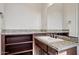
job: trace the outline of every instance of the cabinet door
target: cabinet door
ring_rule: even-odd
[[[47,45],[46,45],[43,43],[37,40],[35,40],[35,44],[39,47],[44,51],[47,52]]]
[[[57,55],[58,53],[56,50],[50,47],[48,47],[48,54],[51,55]]]
[[[35,55],[47,55],[47,53],[42,49],[36,45],[35,46]]]
[[[67,55],[77,55],[77,47],[74,47],[67,50]]]

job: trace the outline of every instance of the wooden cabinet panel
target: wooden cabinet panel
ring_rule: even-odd
[[[46,52],[47,52],[47,45],[37,40],[35,40],[36,45],[38,46]]]
[[[51,55],[56,55],[58,52],[54,49],[50,47],[48,47],[48,54]]]
[[[6,47],[6,52],[11,53],[22,51],[23,51],[27,50],[32,49],[32,43],[27,43],[29,44],[24,44],[14,45],[6,46],[5,49]]]
[[[32,55],[32,52],[31,54],[33,47],[33,40],[32,42],[33,38],[32,40],[32,35],[5,35],[5,52],[8,52],[4,54],[8,55],[6,54],[13,55],[26,55],[24,54],[29,55],[29,54]]]
[[[21,42],[32,41],[32,36],[30,35],[9,35],[5,36],[5,41],[6,45],[8,43],[16,43]]]
[[[77,55],[77,47],[74,47],[67,50],[67,55]]]
[[[28,52],[16,54],[14,55],[32,55],[32,51],[30,52]]]

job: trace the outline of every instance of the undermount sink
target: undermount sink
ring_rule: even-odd
[[[42,41],[50,43],[56,42],[65,41],[63,39],[53,38],[49,36],[38,36],[37,38]]]
[[[52,38],[49,36],[38,36],[38,38],[47,40]]]

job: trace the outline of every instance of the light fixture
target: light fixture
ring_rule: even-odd
[[[48,7],[52,6],[54,3],[48,3]]]

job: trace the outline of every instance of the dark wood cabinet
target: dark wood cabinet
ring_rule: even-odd
[[[40,55],[45,55],[43,54],[48,55],[47,50],[48,45],[47,47],[47,45],[41,42],[36,39],[35,40],[35,44],[38,48],[39,46],[40,51],[39,49],[40,54],[39,52]]]
[[[35,33],[33,34],[14,34],[10,35],[6,34],[8,35],[5,34],[1,35],[1,54],[4,55],[33,55],[33,36],[49,36],[54,37],[54,34],[63,35],[68,35],[68,33]],[[39,41],[36,41],[35,39],[35,43],[39,48],[40,46],[40,48],[42,51],[43,52],[46,54],[53,54],[50,52],[54,52],[55,54],[57,53],[55,50],[55,52],[50,48],[47,48],[49,47],[45,44]],[[51,36],[51,34],[52,34],[52,35]]]
[[[48,54],[51,55],[57,55],[58,53],[59,52],[54,49],[50,47],[48,47]]]
[[[71,48],[67,50],[67,54],[69,55],[73,54],[71,55],[77,55],[77,47],[72,47],[74,48]]]
[[[47,45],[46,45],[43,43],[37,40],[35,40],[35,44],[39,47],[46,52],[47,52]]]
[[[32,55],[32,51],[28,51],[30,52],[26,52],[17,54],[14,55]]]
[[[36,47],[37,45],[41,50],[41,55],[44,55],[44,53],[48,55],[77,55],[77,47],[73,47],[62,51],[58,51],[53,48],[52,48],[49,46],[43,43],[36,39],[35,40]],[[43,50],[43,54],[42,52]]]
[[[5,53],[6,51],[5,55],[32,55],[33,53],[32,49],[33,51],[33,42],[32,35],[30,34],[28,35],[5,35]]]

